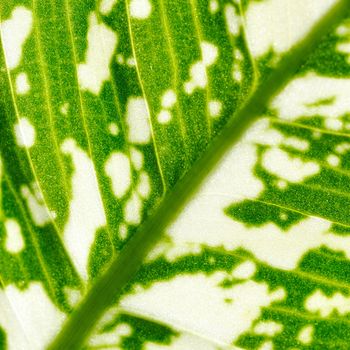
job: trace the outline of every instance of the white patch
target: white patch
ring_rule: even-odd
[[[33,19],[32,12],[26,8],[22,6],[17,6],[13,11],[10,18],[0,23],[1,36],[4,52],[6,59],[6,63],[9,69],[15,69],[19,64],[21,60],[23,48],[25,42],[29,36],[32,30],[33,23]]]
[[[338,27],[336,32],[338,36],[342,39],[338,41],[336,48],[339,52],[348,56],[347,59],[348,63],[350,63],[350,39],[349,41],[350,35],[350,28],[349,24],[345,25]]]
[[[208,42],[203,41],[201,44],[201,52],[202,60],[197,62],[192,65],[190,69],[190,73],[191,79],[184,84],[184,88],[187,94],[192,94],[196,88],[205,88],[207,84],[207,73],[206,71],[208,67],[214,64],[218,56],[218,50],[216,46]]]
[[[116,348],[120,349],[122,338],[131,335],[133,329],[127,324],[120,323],[113,330],[109,331],[104,331],[97,333],[97,332],[90,336],[88,342],[89,346],[93,347],[97,347],[107,349],[114,349]]]
[[[16,92],[18,95],[22,95],[27,94],[30,90],[30,86],[27,74],[22,72],[23,73],[19,73],[16,78]]]
[[[172,118],[171,112],[166,110],[161,110],[157,117],[158,122],[162,124],[166,124],[169,123]]]
[[[111,135],[116,136],[119,134],[119,128],[117,124],[113,122],[108,125],[108,129]]]
[[[258,349],[259,350],[272,350],[274,349],[272,341],[267,341],[263,343]]]
[[[170,89],[163,94],[161,102],[163,108],[172,108],[175,104],[177,101],[177,97],[174,91]]]
[[[129,97],[127,105],[127,114],[126,119],[128,126],[128,138],[131,143],[144,144],[149,142],[151,138],[151,133],[149,121],[149,117],[147,108],[145,100],[141,97]]]
[[[131,147],[130,152],[130,156],[133,167],[138,171],[142,169],[144,160],[142,152],[141,152],[137,149],[133,147]]]
[[[297,150],[306,152],[309,148],[309,142],[305,140],[301,139],[297,137],[287,137],[289,138],[284,138],[282,142],[283,145],[288,146]]]
[[[127,60],[127,65],[131,67],[137,66],[136,65],[136,61],[134,57],[129,57]]]
[[[133,193],[130,198],[127,202],[124,208],[124,218],[127,223],[131,225],[136,225],[140,223],[141,222],[142,206],[142,202],[137,193]]]
[[[149,175],[144,171],[140,173],[139,180],[137,187],[137,191],[140,196],[144,199],[147,199],[149,196],[151,191]]]
[[[251,280],[235,285],[230,288],[223,288],[219,285],[228,275],[223,272],[217,272],[211,275],[200,273],[193,275],[179,275],[168,281],[163,281],[155,283],[151,286],[142,290],[136,294],[130,294],[124,297],[121,302],[122,307],[128,310],[134,311],[141,315],[146,315],[166,324],[176,325],[176,328],[189,330],[195,334],[203,335],[207,338],[226,343],[230,343],[236,340],[241,334],[250,329],[251,325],[261,314],[261,309],[270,305],[274,302],[282,300],[285,296],[285,291],[281,288],[271,292],[266,283],[259,283]],[[229,303],[224,300],[229,298],[233,301]]]
[[[128,235],[128,230],[126,225],[125,224],[121,224],[119,228],[119,232],[121,240],[122,239],[126,239]]]
[[[350,149],[350,143],[344,142],[336,146],[336,149],[335,149],[337,153],[342,154],[343,154],[349,151]]]
[[[125,60],[123,55],[119,54],[118,54],[116,58],[118,63],[120,64],[124,64]]]
[[[31,184],[32,190],[31,190],[26,186],[21,186],[21,194],[25,199],[33,220],[37,226],[44,226],[52,220],[50,213],[45,204],[42,194],[39,189],[38,185],[35,182]]]
[[[308,326],[303,327],[300,331],[297,338],[302,344],[310,344],[312,341],[314,331],[314,327],[312,325],[308,325]]]
[[[131,17],[138,19],[145,19],[149,17],[151,13],[152,9],[152,4],[151,6],[150,0],[131,0],[130,5],[130,13]]]
[[[110,13],[117,2],[117,0],[103,0],[100,2],[99,11],[104,15],[108,15]]]
[[[239,14],[237,14],[235,7],[232,5],[226,5],[225,8],[225,16],[226,24],[228,31],[230,34],[235,36],[239,35],[240,30],[241,26],[241,18]]]
[[[340,163],[340,158],[337,156],[333,154],[332,154],[328,156],[327,159],[328,164],[334,167],[337,167]]]
[[[186,333],[182,333],[178,336],[172,336],[170,344],[159,344],[151,342],[145,342],[143,349],[146,350],[216,350],[223,349],[217,345],[201,337],[198,337],[194,335]],[[232,350],[237,349],[229,347]]]
[[[234,67],[232,74],[233,80],[239,83],[242,81],[243,77],[241,69],[239,65],[235,64]]]
[[[246,14],[246,28],[249,46],[253,56],[262,56],[271,49],[278,53],[285,52],[297,42],[309,31],[312,26],[330,7],[335,2],[332,0],[292,0],[267,0],[259,2],[254,1],[250,2]]]
[[[258,335],[265,335],[271,337],[272,337],[279,333],[283,330],[283,325],[279,323],[272,321],[261,321],[257,323],[254,328],[254,333]]]
[[[330,316],[333,312],[337,312],[338,314],[343,315],[350,313],[350,297],[344,295],[339,292],[337,292],[330,297],[326,295],[320,290],[316,290],[313,294],[308,297],[304,305],[307,310],[313,313],[318,313],[324,318]]]
[[[72,307],[76,306],[80,300],[82,296],[81,291],[77,289],[74,289],[69,287],[65,287],[64,290],[65,295],[69,306]]]
[[[33,146],[35,142],[35,130],[33,126],[27,118],[21,117],[15,125],[14,128],[16,140],[17,145],[24,147],[29,148]]]
[[[69,207],[69,217],[64,229],[63,240],[75,266],[83,279],[87,280],[87,267],[90,248],[94,241],[96,232],[100,228],[106,225],[106,220],[103,206],[97,182],[96,175],[93,163],[86,153],[77,146],[76,142],[72,139],[68,139],[63,142],[61,148],[63,153],[71,157],[74,167],[74,171],[72,175],[72,198]]]
[[[304,161],[300,158],[296,157],[292,157],[287,153],[279,149],[268,149],[263,155],[262,164],[265,169],[270,173],[279,177],[289,182],[297,183],[302,182],[309,177],[318,174],[320,171],[320,167],[317,163],[310,161]]]
[[[107,175],[108,175],[112,182],[112,187],[114,195],[118,198],[122,198],[126,194],[130,187],[132,178],[130,163],[129,159],[124,153],[120,152],[113,152],[105,163],[105,171]]]
[[[15,219],[6,219],[4,225],[5,223],[6,236],[5,243],[5,247],[7,251],[11,253],[16,254],[20,252],[24,249],[24,240],[22,236],[21,228],[18,223]]]
[[[208,105],[209,113],[211,117],[216,117],[220,115],[222,107],[222,103],[219,101],[209,101]]]
[[[209,11],[213,14],[214,14],[218,11],[219,7],[218,1],[216,0],[210,0],[209,5]]]
[[[248,279],[254,276],[254,275],[256,271],[256,266],[254,262],[249,261],[245,261],[235,268],[232,273],[232,276],[237,279]]]
[[[343,127],[341,121],[336,119],[350,112],[350,83],[349,79],[335,78],[325,77],[319,76],[314,73],[309,73],[302,77],[297,78],[287,85],[285,89],[273,100],[272,107],[277,109],[279,117],[283,119],[292,121],[302,117],[322,116],[325,120],[325,127],[335,130],[339,130]],[[328,103],[317,104],[321,101],[330,100]]]
[[[109,67],[112,57],[117,45],[117,37],[115,33],[104,24],[98,22],[96,14],[92,12],[89,17],[89,27],[87,37],[88,45],[84,63],[78,64],[78,77],[80,86],[82,90],[87,90],[96,95],[100,93],[103,83],[110,78],[110,71]]]
[[[8,349],[22,349],[41,350],[45,348],[53,338],[60,330],[66,315],[57,308],[48,297],[41,283],[36,282],[31,284],[28,288],[22,291],[11,285],[6,286],[4,290],[0,290],[0,325],[5,331]]]
[[[60,113],[64,115],[67,115],[68,113],[69,108],[69,104],[70,103],[66,102],[60,107]]]

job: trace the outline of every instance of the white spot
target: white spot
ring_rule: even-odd
[[[0,26],[1,35],[4,52],[6,59],[6,63],[9,69],[13,69],[17,67],[21,61],[23,46],[30,34],[32,29],[33,19],[32,12],[26,8],[22,6],[17,6],[13,11],[10,18],[2,22]]]
[[[273,344],[272,341],[266,341],[257,349],[260,350],[273,350],[274,346],[273,348]]]
[[[163,108],[172,108],[175,104],[177,100],[177,97],[174,91],[170,89],[163,94],[161,103]]]
[[[246,13],[246,27],[249,46],[254,56],[262,56],[271,49],[278,53],[286,51],[306,34],[314,23],[325,13],[334,2],[333,0],[325,0],[321,1],[317,0],[292,0],[267,0],[263,1],[254,1],[250,2]]]
[[[166,124],[169,123],[172,117],[171,112],[167,110],[161,110],[157,117],[158,122],[162,124]]]
[[[231,35],[237,36],[239,34],[241,25],[241,18],[239,14],[236,11],[235,7],[232,5],[226,5],[225,8],[225,16],[226,24],[228,31]]]
[[[282,190],[287,188],[288,187],[288,183],[286,181],[282,180],[278,180],[276,185],[277,185],[278,188]]]
[[[60,107],[60,113],[64,115],[67,115],[68,113],[69,108],[69,104],[70,103],[66,102]]]
[[[131,0],[130,5],[130,13],[131,17],[138,19],[145,19],[149,17],[151,13],[152,9],[152,4],[151,6],[150,0]]]
[[[129,158],[123,153],[119,152],[113,152],[108,159],[105,164],[105,171],[107,175],[108,175],[112,182],[112,187],[114,195],[118,198],[122,198],[127,192],[130,187],[132,178]]]
[[[69,155],[72,159],[74,170],[72,176],[72,198],[69,207],[69,217],[64,229],[63,240],[75,266],[83,279],[87,280],[87,267],[90,248],[94,241],[97,229],[106,225],[106,220],[104,210],[97,182],[96,175],[93,163],[84,151],[79,148],[73,139],[66,139],[63,143],[61,147],[63,153]]]
[[[140,173],[139,180],[137,187],[137,191],[140,196],[144,199],[147,199],[149,196],[151,191],[149,175],[144,171]]]
[[[15,125],[14,128],[16,140],[17,144],[22,147],[26,147],[29,148],[33,146],[35,142],[35,130],[33,126],[27,118],[21,117]]]
[[[30,90],[30,86],[27,74],[22,72],[23,73],[19,73],[16,78],[16,90],[17,94],[22,95],[27,94]]]
[[[65,295],[69,306],[72,307],[76,306],[81,298],[82,296],[81,291],[77,289],[68,287],[65,287],[64,290]]]
[[[213,14],[214,14],[218,11],[219,7],[218,1],[216,0],[210,0],[209,5],[209,11]]]
[[[309,145],[308,141],[301,139],[297,137],[286,137],[288,138],[284,138],[282,142],[285,146],[288,146],[297,150],[302,151],[306,151],[309,149]]]
[[[261,314],[262,308],[270,305],[274,302],[282,300],[285,296],[285,291],[281,288],[271,292],[267,284],[249,280],[235,285],[230,288],[223,288],[219,285],[228,275],[223,272],[217,272],[211,275],[200,273],[193,275],[179,275],[170,280],[158,282],[149,287],[142,290],[136,294],[130,294],[123,298],[121,302],[122,307],[140,315],[146,315],[163,323],[172,325],[176,324],[178,328],[188,330],[192,333],[201,335],[222,343],[230,343],[236,340],[241,334],[250,329],[251,325]],[[228,298],[232,299],[231,304],[224,301]]]
[[[332,154],[328,156],[327,159],[328,164],[334,167],[338,166],[340,163],[340,158],[337,156],[333,154]]]
[[[265,335],[271,337],[279,333],[283,330],[283,325],[279,323],[272,321],[261,321],[257,323],[254,328],[254,333],[260,335]]]
[[[344,295],[338,292],[329,297],[320,290],[316,290],[313,294],[309,296],[305,302],[305,308],[309,311],[313,313],[320,313],[321,317],[325,318],[329,316],[334,312],[338,312],[338,314],[343,315],[350,313],[350,297]]]
[[[207,84],[207,74],[206,69],[210,66],[216,61],[218,54],[218,50],[216,46],[208,42],[203,41],[201,44],[201,52],[202,60],[194,63],[190,69],[190,73],[191,79],[184,84],[185,91],[191,95],[196,88],[205,88]]]
[[[6,235],[5,244],[5,249],[11,253],[16,254],[22,251],[24,247],[24,241],[22,235],[21,228],[18,223],[15,219],[7,219],[5,222]]]
[[[150,342],[145,342],[143,349],[146,350],[218,350],[223,348],[217,346],[219,345],[208,340],[191,334],[185,333],[181,333],[180,335],[171,337],[171,344],[162,344]],[[230,348],[231,350],[235,350],[237,348]]]
[[[47,208],[44,202],[44,199],[39,189],[38,185],[34,182],[32,185],[32,191],[26,186],[21,186],[21,192],[22,196],[26,199],[27,205],[31,214],[33,220],[36,225],[40,226],[44,226],[51,221],[50,211]]]
[[[249,261],[245,261],[235,268],[232,273],[232,276],[237,279],[248,279],[254,276],[254,275],[256,271],[256,266],[254,262]]]
[[[326,127],[334,130],[338,130],[342,128],[342,122],[336,118],[341,117],[350,111],[350,82],[348,79],[325,77],[319,76],[314,73],[309,73],[304,76],[293,80],[273,101],[272,107],[277,109],[279,117],[286,120],[295,120],[302,117],[307,117],[320,116],[324,118]]]
[[[117,37],[115,33],[104,24],[98,22],[96,14],[92,12],[89,17],[89,27],[87,36],[88,44],[87,50],[85,58],[85,63],[78,64],[78,77],[80,86],[82,90],[87,90],[96,95],[100,93],[103,83],[110,78],[110,71],[109,67],[112,57],[117,45]]]
[[[222,107],[222,103],[219,101],[209,101],[208,105],[209,113],[211,117],[216,117],[220,115]]]
[[[317,163],[310,161],[304,161],[300,158],[296,157],[292,157],[284,151],[275,148],[267,150],[263,155],[262,164],[265,169],[270,173],[277,176],[282,179],[287,180],[285,181],[296,183],[304,181],[308,177],[318,174],[320,171],[320,167]]]
[[[117,124],[113,122],[108,125],[108,129],[111,135],[115,136],[118,135],[119,131],[119,128]]]
[[[312,341],[314,331],[314,327],[312,325],[308,325],[308,326],[303,327],[300,331],[297,338],[302,344],[310,344]]]
[[[137,193],[133,193],[130,198],[127,202],[124,208],[124,218],[127,223],[131,225],[136,225],[140,223],[141,222],[142,208],[142,202]]]
[[[232,75],[234,81],[235,81],[239,83],[242,81],[243,77],[241,69],[239,65],[235,64],[234,67]]]
[[[137,149],[133,147],[131,147],[130,150],[130,156],[133,167],[138,171],[142,169],[144,160],[142,152],[141,152]]]
[[[127,65],[131,67],[137,66],[136,65],[136,61],[134,57],[129,57],[127,60]]]
[[[129,97],[127,105],[127,115],[126,119],[128,126],[128,138],[131,143],[142,144],[148,143],[151,138],[151,131],[150,129],[148,112],[145,100],[141,97]]]
[[[59,331],[62,325],[66,315],[57,308],[50,299],[44,289],[41,283],[36,282],[30,284],[28,288],[24,290],[20,290],[12,285],[8,285],[2,290],[0,290],[0,327],[4,329],[6,336],[6,342],[9,349],[25,349],[38,350],[45,349],[49,343]]]
[[[336,146],[336,149],[335,149],[337,153],[342,154],[343,154],[350,150],[350,143],[344,142]]]
[[[108,15],[112,10],[114,6],[117,2],[117,0],[102,0],[99,8],[100,12],[104,15]]]
[[[126,239],[128,235],[128,230],[126,225],[125,224],[121,224],[119,228],[119,232],[121,240],[122,239]]]
[[[119,54],[116,56],[116,58],[118,63],[120,64],[124,64],[125,60],[123,55]]]

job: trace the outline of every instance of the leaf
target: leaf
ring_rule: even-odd
[[[143,220],[152,213],[168,189],[172,188],[207,147],[211,138],[220,130],[255,85],[251,78],[257,72],[247,47],[244,31],[236,28],[225,16],[242,16],[243,5],[227,3],[219,6],[202,2],[178,2],[174,5],[133,1],[125,8],[124,2],[101,2],[27,3],[7,2],[1,11],[2,62],[1,89],[3,120],[1,143],[4,253],[0,269],[6,315],[0,321],[4,331],[3,342],[11,348],[42,348],[48,343],[76,302],[91,285],[102,286],[97,277],[113,257],[118,256],[120,265],[132,245],[132,241],[118,253]],[[161,253],[143,267],[121,302],[125,312],[113,317],[114,324],[104,329],[100,341],[95,337],[89,340],[89,347],[109,345],[113,347],[139,348],[191,343],[200,348],[232,345],[219,331],[214,336],[204,328],[193,329],[194,320],[182,313],[173,321],[163,317],[164,305],[153,303],[152,316],[147,308],[137,306],[139,298],[153,298],[153,289],[169,285],[174,292],[172,282],[192,284],[199,281],[205,285],[214,281],[228,284],[227,289],[250,291],[252,286],[269,300],[279,303],[289,278],[281,267],[265,261],[255,250],[236,240],[247,251],[238,253],[235,246],[224,247],[224,241],[205,241],[216,235],[207,224],[209,235],[194,238],[188,229],[204,223],[203,216],[193,215],[190,203],[184,214],[191,218],[189,225],[175,224],[175,238],[171,234],[167,246],[160,245]],[[227,204],[210,211],[211,201],[205,205],[208,215],[217,214],[231,225],[257,226],[276,221],[276,208],[285,208],[292,217],[291,224],[277,225],[283,229],[299,225],[311,214],[336,222],[343,228],[347,223],[338,212],[310,206],[301,186],[293,185],[307,169],[311,178],[321,149],[328,143],[316,142],[314,154],[304,154],[301,149],[297,162],[301,172],[287,179],[292,189],[286,196],[272,187],[281,171],[275,169],[258,173],[258,167],[264,168],[263,154],[282,150],[295,155],[291,149],[302,138],[311,144],[310,138],[300,132],[310,125],[299,114],[294,133],[282,123],[273,120],[265,127],[284,141],[272,148],[258,142],[244,147],[260,149],[252,165],[248,156],[235,175],[247,167],[256,167],[257,183],[263,184],[265,190],[255,194],[255,187],[248,183],[248,198],[232,205],[233,198],[247,193],[234,192]],[[232,256],[242,254],[263,277],[248,276],[245,281],[232,288],[226,276],[238,262]],[[333,199],[342,191],[341,180],[333,174],[324,175],[320,169],[319,181],[328,191],[315,190],[312,200],[324,201],[323,192]],[[332,93],[307,102],[309,108],[316,110],[315,102],[327,107],[338,101]],[[213,255],[213,251],[223,255],[224,262],[207,269],[203,254]],[[276,55],[270,55],[257,61],[263,76],[271,70],[265,62],[273,64]],[[257,212],[256,203],[261,203],[261,222],[250,222],[251,211]],[[243,348],[255,341],[249,333],[236,340]],[[93,306],[97,309],[107,294],[107,290],[95,297]],[[46,318],[33,323],[32,314],[39,314],[44,309]],[[310,126],[320,129],[322,119],[317,115]],[[176,239],[176,225],[186,237],[184,241]],[[284,114],[278,104],[267,114]],[[135,262],[126,260],[125,271],[136,268]],[[149,318],[168,326],[149,326]],[[221,288],[214,287],[214,298],[221,298]],[[18,27],[18,41],[8,37]],[[270,271],[279,270],[280,285]],[[169,199],[164,199],[159,209],[168,207]],[[324,157],[331,155],[327,146],[323,151]],[[136,309],[136,315],[128,318],[131,309]],[[337,325],[332,326],[337,334],[341,334]],[[311,62],[304,69],[315,69]],[[172,198],[180,194],[175,187]],[[91,307],[89,319],[95,321]],[[333,290],[344,292],[337,284]],[[328,88],[338,94],[338,87]],[[136,241],[145,237],[135,234]],[[135,331],[147,333],[139,337]],[[248,168],[247,179],[253,176]],[[224,192],[233,185],[227,183]],[[285,309],[294,311],[288,303]],[[294,127],[294,121],[286,126]]]

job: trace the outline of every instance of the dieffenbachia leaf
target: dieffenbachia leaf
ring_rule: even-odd
[[[1,7],[1,182],[1,281],[0,344],[9,349],[40,349],[46,347],[76,304],[141,223],[205,150],[212,139],[257,85],[258,74],[264,79],[294,42],[302,39],[312,25],[335,1],[295,2],[289,8],[287,19],[295,19],[299,29],[292,33],[281,13],[289,1],[157,1],[153,0],[109,1],[7,1]],[[347,238],[346,199],[347,111],[348,27],[345,22],[312,56],[301,71],[272,104],[261,120],[229,154],[173,225],[166,231],[163,242],[156,247],[117,305],[97,326],[96,332],[86,343],[86,348],[145,349],[191,349],[278,348],[310,346],[345,349],[347,345]],[[300,21],[300,11],[308,14],[307,21]]]

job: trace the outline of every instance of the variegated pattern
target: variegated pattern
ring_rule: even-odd
[[[0,8],[1,57],[0,61],[1,95],[0,155],[1,159],[0,292],[0,349],[43,349],[50,343],[76,304],[147,217],[168,192],[206,149],[211,140],[283,56],[333,4],[333,0],[311,1],[265,0],[261,1],[199,0],[100,0],[79,1],[5,0]],[[121,298],[97,325],[95,331],[86,342],[85,349],[211,349],[348,349],[350,301],[348,276],[350,252],[348,208],[349,128],[350,25],[345,20],[320,46],[242,139],[210,174],[207,180],[185,210],[167,230]]]

